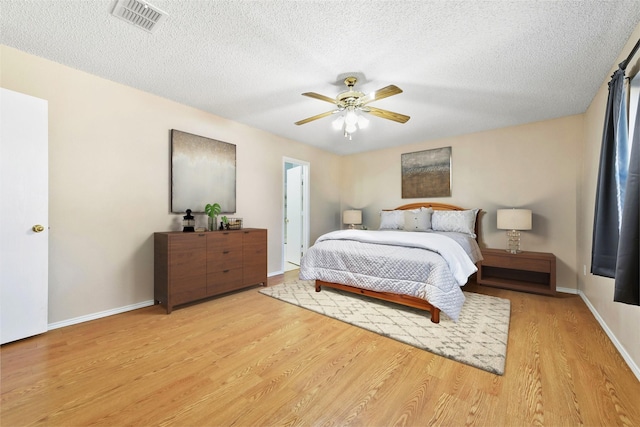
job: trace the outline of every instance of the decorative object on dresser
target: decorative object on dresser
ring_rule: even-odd
[[[212,204],[207,204],[204,211],[208,217],[208,231],[215,231],[217,228],[217,217],[221,212],[221,206],[217,202]]]
[[[260,293],[350,324],[459,362],[499,375],[504,373],[510,318],[510,300],[476,293],[465,292],[465,302],[457,323],[443,315],[440,324],[434,324],[419,310],[383,301],[332,289],[316,294],[312,281],[295,280],[261,289]]]
[[[195,230],[195,220],[194,216],[191,215],[191,209],[187,209],[186,214],[183,218],[183,232],[194,232]]]
[[[507,251],[513,254],[520,253],[520,230],[531,230],[532,226],[532,214],[531,210],[525,209],[499,209],[497,212],[497,228],[507,230]]]
[[[477,278],[478,284],[514,290],[549,295],[556,295],[556,256],[550,253],[522,251],[516,254],[498,249],[482,249],[483,259],[480,263]]]
[[[362,224],[362,210],[345,210],[343,213],[343,224],[348,224],[350,229],[355,229],[357,224],[358,225]]]
[[[218,200],[222,211],[229,213],[236,211],[236,145],[172,129],[171,134],[171,212],[176,213],[184,212],[187,208],[196,207],[201,210],[212,197]],[[203,211],[194,211],[194,213],[203,213]]]
[[[437,203],[414,203],[381,213],[380,231],[340,230],[320,236],[312,247],[305,253],[301,263],[300,278],[304,280],[315,280],[317,292],[323,287],[339,289],[429,311],[432,322],[439,323],[441,310],[455,321],[464,302],[464,295],[460,288],[477,269],[475,264],[480,258],[480,250],[476,241],[478,209],[468,210],[452,205]],[[410,223],[408,228],[404,228],[406,215],[430,217]],[[415,224],[423,224],[424,229],[414,230]]]
[[[258,284],[267,285],[267,229],[248,228],[240,230],[227,230],[220,232],[192,233],[170,232],[154,232],[154,301],[164,306],[169,314],[176,306]]]
[[[237,230],[242,229],[243,218],[227,218],[226,222],[225,223],[225,229],[230,230]]]
[[[450,146],[441,148],[409,153],[401,154],[402,191],[402,198],[446,197],[451,196],[451,156],[452,150]]]

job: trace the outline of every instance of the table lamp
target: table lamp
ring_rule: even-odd
[[[525,209],[497,209],[497,228],[507,230],[507,252],[514,254],[521,252],[520,247],[520,230],[530,230],[532,227],[532,214],[531,210]]]
[[[362,210],[345,210],[343,213],[343,223],[349,225],[349,229],[355,229],[355,226],[362,224]]]

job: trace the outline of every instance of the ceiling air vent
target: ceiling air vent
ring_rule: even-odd
[[[153,33],[161,22],[168,16],[167,13],[152,5],[144,1],[132,0],[117,0],[114,8],[112,14],[117,17],[131,24],[148,32]]]

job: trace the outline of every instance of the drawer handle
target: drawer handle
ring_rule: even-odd
[[[227,254],[231,251],[224,251],[221,253],[226,254]]]
[[[227,273],[231,270],[223,270],[223,273]]]

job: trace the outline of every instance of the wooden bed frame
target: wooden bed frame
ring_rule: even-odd
[[[387,292],[382,292],[363,289],[352,286],[342,284],[315,280],[315,292],[320,292],[322,287],[333,288],[378,299],[428,311],[431,313],[431,321],[438,324],[440,320],[440,309],[430,304],[427,300],[407,295],[398,294]],[[429,208],[436,210],[450,210],[461,211],[466,209],[449,204],[431,203],[417,203],[407,204],[396,208],[393,210],[406,210],[417,209],[422,207]],[[475,235],[478,236],[478,222],[480,212],[479,210],[474,227]]]

